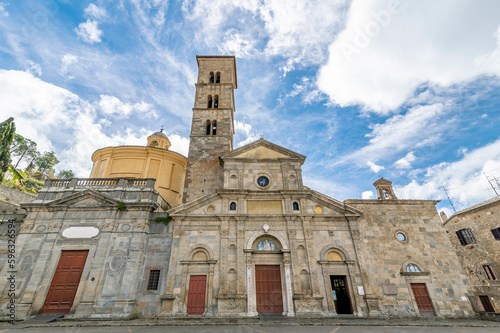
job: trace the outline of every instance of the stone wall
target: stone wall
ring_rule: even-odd
[[[469,283],[454,249],[443,227],[435,207],[436,201],[412,200],[347,200],[346,203],[363,211],[363,215],[356,223],[356,233],[359,233],[359,239],[356,243],[360,264],[365,282],[367,295],[373,297],[382,314],[394,316],[418,316],[419,312],[410,283],[425,283],[429,295],[436,315],[444,317],[472,317],[473,311],[468,296]],[[421,272],[405,272],[408,264],[417,265]],[[396,238],[398,232],[405,235],[406,241],[401,241]]]
[[[34,194],[30,194],[19,191],[3,185],[0,185],[0,201],[2,201],[13,204],[17,204],[31,202],[35,200],[36,199],[36,195]]]
[[[473,209],[459,212],[448,219],[444,225],[448,233],[448,235],[460,259],[460,261],[470,281],[473,294],[473,301],[477,311],[484,311],[483,306],[479,299],[479,296],[489,296],[490,300],[496,312],[500,313],[500,280],[493,281],[489,279],[482,265],[492,265],[499,276],[500,268],[500,240],[496,240],[493,236],[491,230],[500,227],[500,196],[497,199]],[[456,233],[459,229],[469,228],[476,242],[469,245],[461,245]]]

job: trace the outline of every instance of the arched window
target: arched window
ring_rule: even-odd
[[[214,108],[218,108],[218,95],[215,95],[214,100]]]
[[[235,211],[236,209],[236,203],[235,202],[231,202],[230,205],[230,209],[231,211]]]
[[[212,122],[212,135],[216,135],[217,126],[217,122],[218,121],[214,120]]]
[[[214,83],[214,73],[212,72],[210,72],[209,77],[209,83]]]
[[[220,76],[221,76],[220,72],[217,72],[216,75],[216,83],[220,83]]]
[[[151,147],[158,147],[158,141],[151,141],[150,146]]]
[[[210,135],[211,131],[211,124],[210,120],[207,120],[206,123],[206,135]]]
[[[212,108],[212,95],[209,95],[208,98],[208,108]]]
[[[299,204],[297,202],[293,202],[293,209],[294,211],[298,211],[299,209]]]

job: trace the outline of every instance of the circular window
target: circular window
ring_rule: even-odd
[[[262,188],[268,187],[270,182],[268,177],[264,176],[260,176],[259,178],[258,176],[257,182],[258,186]]]
[[[405,234],[401,232],[398,232],[396,235],[396,237],[399,241],[404,242],[408,239],[407,238]]]

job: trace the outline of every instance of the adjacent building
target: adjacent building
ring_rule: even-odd
[[[500,269],[500,195],[455,213],[449,219],[445,219],[444,224],[470,282],[471,300],[474,309],[478,312],[495,312],[500,313],[500,279],[499,275]]]

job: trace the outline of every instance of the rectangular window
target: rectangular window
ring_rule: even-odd
[[[499,280],[498,274],[496,272],[492,265],[483,265],[483,267],[487,275],[489,280]]]
[[[458,238],[459,238],[461,245],[466,245],[474,243],[476,243],[471,231],[469,228],[464,228],[466,229],[462,229],[456,232]]]
[[[500,240],[500,227],[496,228],[491,230],[491,231],[493,235],[496,240]]]
[[[160,270],[150,270],[149,273],[149,278],[147,288],[147,290],[158,290],[159,279],[160,275]]]

